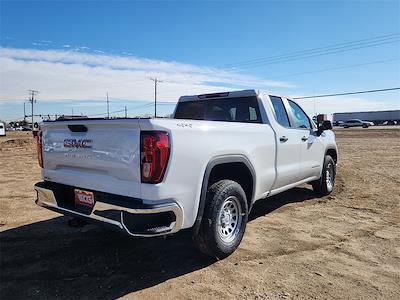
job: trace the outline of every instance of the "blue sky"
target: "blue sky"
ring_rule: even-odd
[[[159,87],[159,100],[166,103],[160,106],[161,113],[169,113],[180,94],[242,88],[257,88],[291,96],[376,89],[400,86],[400,55],[399,36],[387,35],[400,33],[400,1],[163,1],[43,1],[1,1],[1,46],[0,119],[11,119],[21,117],[23,100],[27,98],[27,89],[39,89],[37,113],[70,113],[73,107],[75,113],[93,114],[105,112],[104,100],[106,92],[110,93],[111,111],[121,110],[125,105],[131,108],[130,115],[151,113],[152,107],[134,108],[147,103],[153,98],[152,82],[148,79],[155,76],[164,81]],[[400,92],[393,92],[321,99],[316,102],[317,112],[325,112],[400,108]],[[347,51],[267,64],[237,64],[246,61],[358,40],[377,41],[374,46],[357,49],[339,48]],[[301,102],[311,114],[314,109],[314,102],[309,100]],[[376,40],[365,40],[385,36]]]

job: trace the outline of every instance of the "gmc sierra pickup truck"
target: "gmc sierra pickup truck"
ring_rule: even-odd
[[[230,255],[238,246],[244,234],[249,213],[255,202],[305,183],[310,183],[317,194],[326,195],[332,192],[335,183],[336,167],[338,157],[334,134],[329,121],[321,120],[316,125],[297,103],[284,97],[260,94],[253,90],[236,91],[180,97],[172,119],[81,119],[44,122],[37,140],[38,154],[43,180],[35,185],[38,205],[63,214],[105,225],[133,236],[146,237],[171,234],[183,229],[192,228],[194,242],[203,253],[220,258]]]

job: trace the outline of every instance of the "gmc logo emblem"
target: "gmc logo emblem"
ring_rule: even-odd
[[[86,139],[64,139],[64,143],[63,144],[65,148],[92,148],[92,144],[91,146],[92,140]]]

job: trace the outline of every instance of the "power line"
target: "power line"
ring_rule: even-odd
[[[335,44],[333,44],[326,46],[295,51],[273,56],[257,58],[231,64],[224,67],[237,66],[244,64],[253,63],[258,63],[267,60],[276,59],[280,59],[290,57],[297,55],[308,54],[315,52],[326,51],[341,48],[347,47],[351,47],[370,44],[371,43],[390,41],[390,40],[399,38],[399,34],[397,33],[395,34],[385,35],[364,39],[347,42]]]
[[[89,116],[108,116],[109,119],[109,115],[112,114],[126,111],[124,110],[119,110],[110,112],[109,111],[104,113],[92,114],[86,115]]]
[[[400,87],[394,87],[396,88],[391,88],[379,89],[362,91],[352,92],[341,93],[329,94],[317,95],[309,96],[297,97],[293,97],[293,99],[302,99],[317,98],[321,98],[337,96],[341,96],[359,94],[372,93],[379,92],[383,92],[396,90],[400,90]]]
[[[148,103],[135,107],[127,108],[125,105],[124,109],[120,110],[113,111],[109,112],[95,114],[91,114],[87,115],[88,117],[99,116],[104,116],[109,114],[113,114],[122,112],[127,113],[127,111],[129,111],[137,109],[149,107],[153,105],[153,103],[151,102],[149,103]],[[160,102],[159,104],[164,104],[164,102]]]
[[[364,48],[399,42],[400,34],[391,34],[389,35],[380,36],[367,39],[353,41],[351,42],[342,43],[321,47],[302,50],[291,52],[284,54],[267,57],[258,58],[240,62],[227,65],[224,67],[231,68],[237,67],[248,68],[255,67],[263,65],[272,64],[296,60],[331,54],[350,51]]]
[[[130,111],[132,110],[141,109],[139,108],[144,108],[148,107],[153,106],[153,103],[149,103],[135,107],[126,109]]]
[[[372,45],[366,46],[362,46],[350,48],[345,49],[336,51],[327,51],[325,52],[308,55],[304,55],[290,58],[271,61],[269,61],[262,63],[255,63],[251,65],[246,66],[244,67],[248,69],[251,68],[257,68],[257,67],[269,65],[283,63],[288,62],[305,59],[334,54],[338,53],[347,52],[354,50],[366,48],[374,46],[379,46],[391,43],[399,42],[400,40],[395,40],[397,41],[393,41],[384,43],[377,43]]]
[[[274,79],[301,75],[308,74],[324,72],[328,71],[344,69],[348,69],[361,66],[376,64],[391,62],[400,60],[400,58],[391,58],[393,59],[389,59],[377,61],[373,61],[364,63],[348,65],[336,67],[327,68],[323,69],[307,71],[303,72],[294,73],[282,75],[274,76]]]
[[[372,93],[379,92],[383,92],[396,90],[400,90],[400,87],[397,87],[393,88],[379,89],[362,91],[352,92],[341,93],[329,94],[318,95],[299,97],[293,97],[293,99],[302,99],[317,98],[330,97],[337,96],[341,96],[357,94]],[[127,108],[127,106],[124,107],[124,109],[110,112],[109,113],[110,114],[124,112],[126,117],[128,111],[149,107],[153,105],[153,104],[154,103],[150,102],[145,104],[133,107]],[[159,105],[176,105],[176,103],[168,102],[158,102]],[[100,116],[107,115],[108,113],[108,112],[104,113],[86,115],[89,117],[96,116]]]

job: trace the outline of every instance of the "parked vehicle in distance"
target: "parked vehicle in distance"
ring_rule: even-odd
[[[5,123],[0,122],[0,136],[6,136],[6,128]]]
[[[345,128],[354,127],[358,127],[367,128],[370,126],[376,125],[372,122],[359,120],[360,119],[352,119],[344,122],[343,123],[341,126]]]
[[[344,122],[342,121],[334,121],[333,123],[333,127],[334,126],[338,127],[343,125]]]
[[[249,214],[255,202],[305,183],[310,183],[317,195],[329,195],[334,188],[338,156],[335,138],[330,121],[322,121],[317,126],[296,102],[283,97],[260,94],[253,90],[185,96],[180,97],[172,119],[90,119],[47,121],[41,124],[42,129],[37,138],[39,163],[44,181],[35,184],[38,205],[63,214],[106,225],[131,235],[146,237],[170,234],[186,228],[192,228],[194,242],[200,251],[211,256],[221,258],[228,256],[238,247],[244,234]]]
[[[332,116],[333,121],[343,121],[357,119],[366,121],[367,120],[372,122],[376,125],[382,124],[384,122],[390,120],[396,120],[398,123],[400,120],[400,110],[399,109],[395,110],[375,111],[344,112],[338,113],[334,113]]]
[[[396,125],[399,123],[397,121],[393,120],[389,120],[384,122],[383,121],[382,125]]]
[[[33,130],[29,127],[25,126],[20,126],[18,127],[17,128],[16,126],[15,131],[31,131]]]

